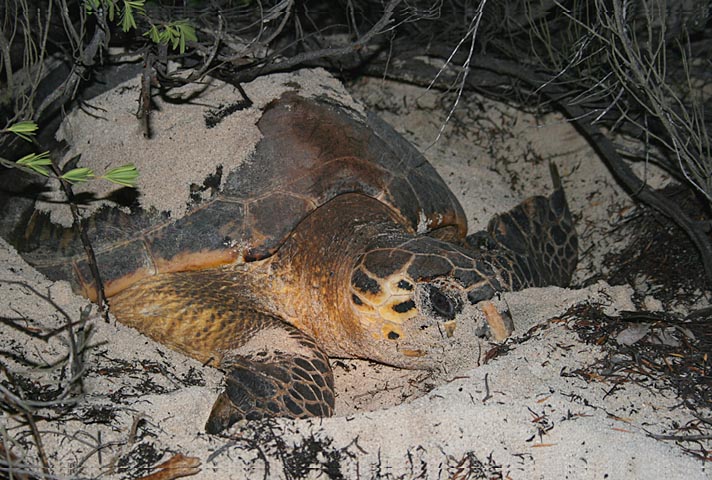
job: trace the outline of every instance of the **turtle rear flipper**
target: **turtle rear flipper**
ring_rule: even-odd
[[[332,416],[334,407],[333,374],[326,355],[308,335],[268,314],[261,314],[265,317],[260,323],[265,326],[244,345],[226,354],[220,366],[227,371],[225,391],[216,400],[206,425],[207,433],[217,433],[240,420],[254,420],[271,417],[304,418],[316,416]]]
[[[477,232],[468,236],[465,241],[468,248],[473,250],[477,270],[490,280],[488,285],[484,285],[469,292],[468,296],[473,303],[487,299],[496,291],[503,290],[514,291],[529,287],[553,285],[568,286],[577,263],[577,238],[572,217],[555,168],[551,168],[556,190],[549,197],[535,196],[527,199],[508,212],[495,216],[489,223],[486,231]]]

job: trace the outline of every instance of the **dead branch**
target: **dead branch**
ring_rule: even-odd
[[[94,33],[93,37],[85,48],[79,60],[74,66],[69,76],[59,88],[55,89],[53,93],[49,95],[43,100],[34,113],[33,119],[38,120],[42,116],[51,105],[57,102],[62,106],[75,96],[79,83],[84,77],[88,71],[96,62],[96,58],[98,53],[101,48],[105,48],[107,39],[106,32],[101,28],[97,28]]]
[[[367,32],[349,44],[344,46],[319,49],[302,52],[278,61],[274,55],[260,61],[256,64],[230,74],[233,82],[245,82],[266,74],[283,71],[287,71],[299,65],[307,64],[322,59],[344,57],[365,48],[374,38],[389,31],[392,27],[393,18],[396,8],[403,0],[390,0],[384,9],[381,17]]]

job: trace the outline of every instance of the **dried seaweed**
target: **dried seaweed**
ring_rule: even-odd
[[[712,404],[712,309],[701,310],[685,316],[673,313],[657,312],[623,312],[617,316],[606,315],[600,305],[581,304],[571,308],[562,317],[584,342],[602,347],[606,354],[595,364],[582,367],[572,372],[562,372],[562,375],[578,376],[589,382],[601,382],[607,385],[607,395],[613,394],[627,384],[633,383],[643,388],[661,392],[667,391],[679,398],[679,404],[695,412],[710,411]],[[685,425],[673,425],[679,434],[669,435],[649,434],[655,438],[687,443],[683,447],[686,451],[706,460],[712,460],[712,423],[698,414],[698,419]],[[697,447],[688,446],[689,441]]]

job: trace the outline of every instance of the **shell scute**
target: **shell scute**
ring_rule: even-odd
[[[215,200],[204,204],[190,214],[173,222],[168,223],[147,233],[146,240],[157,268],[160,273],[200,268],[203,261],[207,265],[217,262],[219,258],[224,258],[223,264],[237,257],[237,244],[243,235],[244,225],[244,206],[238,203]],[[215,258],[212,262],[204,255],[212,251]]]
[[[396,250],[390,249],[388,250],[376,250],[368,253],[364,259],[364,267],[370,272],[379,278],[384,279],[390,276],[397,271],[406,266],[411,259],[413,255],[402,250]]]
[[[411,278],[419,280],[426,279],[436,276],[442,276],[447,274],[453,270],[453,265],[446,259],[441,256],[433,255],[417,255],[414,259],[408,269],[408,274]]]
[[[301,219],[305,217],[315,207],[307,199],[284,193],[276,193],[254,201],[248,207],[248,215],[245,232],[251,246],[246,255],[246,260],[265,258],[273,253]]]

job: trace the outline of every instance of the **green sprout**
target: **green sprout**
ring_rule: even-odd
[[[100,178],[122,186],[135,188],[137,184],[137,179],[139,174],[134,164],[127,164],[111,169],[103,175],[97,177],[92,169],[81,167],[75,168],[63,174],[60,178],[72,183],[80,183],[88,181],[94,178]]]
[[[123,31],[127,32],[132,29],[136,29],[136,22],[134,16],[134,10],[140,14],[145,15],[144,6],[145,0],[123,0],[124,8],[121,14],[121,26]]]
[[[172,49],[178,49],[181,54],[185,52],[186,41],[197,41],[194,27],[191,26],[187,20],[180,20],[164,25],[160,31],[158,26],[152,24],[148,31],[143,35],[149,37],[154,43],[166,45],[170,44]]]
[[[126,187],[136,187],[139,173],[134,164],[127,164],[112,169],[105,173],[101,178]]]
[[[108,20],[113,21],[114,20],[116,8],[116,0],[110,0],[106,1],[100,0],[86,0],[85,5],[88,14],[92,14],[96,11],[101,9],[102,7],[107,8]]]
[[[88,181],[94,178],[100,178],[125,187],[136,187],[139,173],[134,164],[127,164],[112,169],[98,177],[91,168],[83,167],[73,168],[58,177],[71,183],[80,183]],[[30,171],[46,177],[53,176],[48,168],[53,164],[48,151],[39,154],[33,153],[25,156],[15,162],[10,161],[0,157],[0,164],[12,168],[19,168],[26,171]],[[30,142],[37,129],[36,123],[29,121],[21,121],[1,131],[13,133]]]
[[[94,173],[91,169],[84,167],[79,167],[68,171],[61,175],[60,179],[61,178],[71,183],[80,183],[85,182],[95,177]]]
[[[148,20],[150,27],[143,35],[147,37],[157,44],[164,45],[170,45],[172,49],[178,50],[181,54],[185,53],[187,41],[197,41],[195,29],[187,20],[179,20],[161,25],[155,25]],[[102,8],[106,8],[108,19],[113,22],[118,1],[123,2],[123,8],[119,8],[120,16],[119,24],[124,32],[137,28],[136,19],[136,14],[147,17],[145,10],[145,0],[86,0],[85,5],[86,10],[90,15]]]
[[[46,167],[52,165],[52,161],[49,157],[49,151],[38,154],[33,153],[25,156],[15,162],[21,166],[29,169],[43,176],[49,176],[50,172]]]
[[[23,139],[27,141],[32,141],[32,137],[36,134],[38,127],[36,123],[31,121],[21,121],[7,128],[5,131],[13,133],[17,135]]]
[[[87,12],[91,14],[95,11],[100,9],[102,5],[101,4],[100,0],[86,0],[85,3],[85,8]]]

